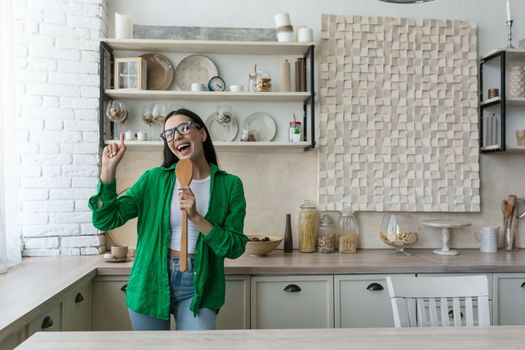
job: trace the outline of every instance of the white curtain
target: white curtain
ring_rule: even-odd
[[[15,101],[13,53],[13,31],[12,0],[0,0],[0,126],[0,272],[6,272],[9,267],[17,264],[21,261],[20,240],[17,230],[16,218],[17,214],[16,193],[17,189],[16,170],[17,159],[15,147],[16,143],[15,130]]]

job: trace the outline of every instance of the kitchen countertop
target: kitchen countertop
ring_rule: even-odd
[[[284,254],[282,250],[275,251],[265,257],[253,257],[244,255],[237,260],[225,260],[225,273],[232,275],[265,275],[332,274],[413,273],[460,273],[525,272],[525,249],[510,252],[502,251],[495,253],[481,253],[477,250],[460,250],[460,256],[440,256],[433,254],[431,250],[410,250],[411,256],[402,256],[394,255],[392,250],[361,250],[356,254],[341,255],[337,254],[300,253]],[[5,274],[0,274],[0,337],[22,325],[40,312],[43,306],[61,298],[66,288],[99,275],[129,275],[133,262],[115,263],[108,263],[100,256],[52,257],[38,257],[24,258],[20,264]]]
[[[197,350],[204,349],[225,350],[248,349],[256,350],[269,349],[358,349],[381,350],[387,349],[396,350],[420,350],[423,346],[426,350],[459,349],[463,350],[502,349],[521,349],[523,345],[523,337],[525,326],[498,327],[442,328],[357,328],[335,329],[304,329],[203,331],[111,332],[39,332],[32,336],[18,348],[23,350],[40,349],[70,349],[74,345],[75,349],[171,349],[175,348]]]

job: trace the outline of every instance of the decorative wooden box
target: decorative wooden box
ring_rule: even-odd
[[[130,58],[115,58],[114,90],[116,89],[146,90],[147,86],[147,61],[140,57],[132,57]]]

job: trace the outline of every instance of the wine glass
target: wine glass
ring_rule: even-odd
[[[154,123],[152,111],[152,105],[150,104],[145,104],[143,108],[142,117],[143,122],[150,126]]]
[[[125,107],[122,103],[116,100],[112,100],[107,104],[106,109],[106,116],[110,121],[118,123],[122,123],[126,120],[128,116],[128,112]]]
[[[153,106],[152,112],[153,120],[154,123],[162,124],[164,122],[166,114],[166,105],[162,103],[155,103]]]
[[[380,237],[384,243],[396,248],[395,254],[402,255],[411,255],[404,251],[404,247],[416,243],[418,239],[417,226],[417,220],[413,214],[399,213],[401,214],[385,214],[383,217],[380,232]]]

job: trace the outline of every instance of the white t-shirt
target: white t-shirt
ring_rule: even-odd
[[[175,184],[171,204],[170,222],[171,226],[170,245],[170,249],[180,251],[180,244],[182,224],[182,212],[180,208],[178,195],[180,186],[178,179]],[[207,213],[210,195],[210,175],[207,178],[198,180],[193,179],[189,186],[195,196],[196,202],[196,211],[204,217]],[[196,244],[199,233],[199,228],[188,219],[188,253],[193,253],[195,249]]]

